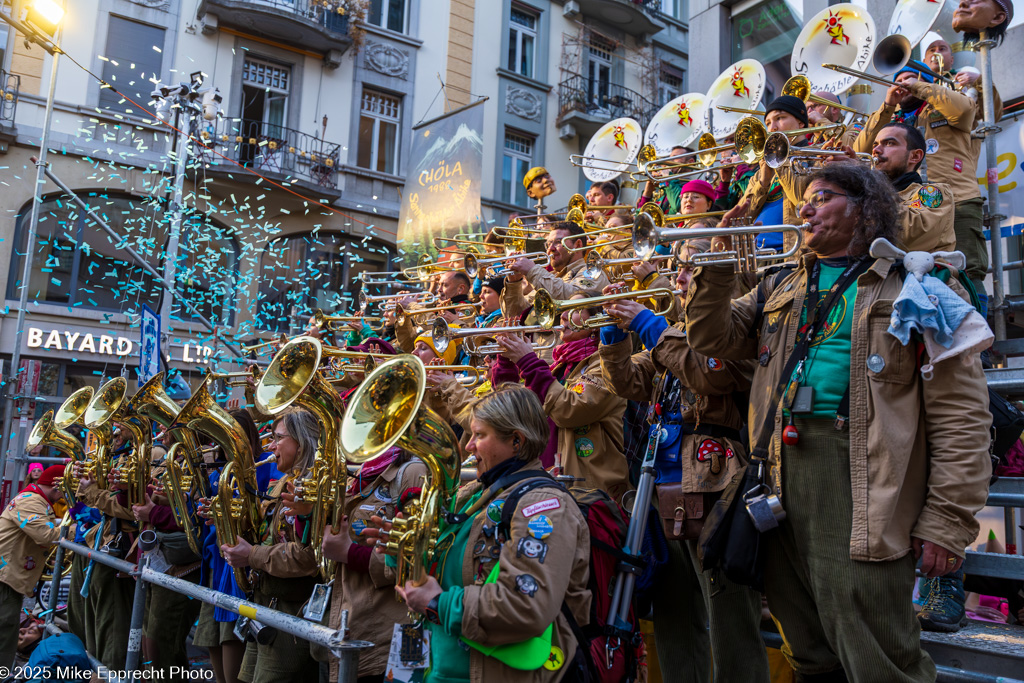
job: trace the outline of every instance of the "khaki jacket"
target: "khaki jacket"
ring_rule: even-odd
[[[977,176],[981,145],[981,141],[972,139],[971,132],[982,119],[980,102],[944,86],[918,81],[910,87],[911,93],[927,103],[917,117],[917,126],[926,138],[926,159],[928,180],[949,185],[957,202],[979,198],[981,194]],[[884,104],[871,116],[866,127],[857,138],[854,150],[869,152],[879,131],[892,120],[896,108]],[[1002,101],[994,88],[996,120],[1002,115]]]
[[[747,215],[751,217],[757,216],[764,206],[774,177],[778,176],[780,185],[783,191],[783,215],[785,223],[789,225],[799,225],[803,222],[797,214],[796,205],[802,202],[803,194],[809,184],[808,175],[794,173],[791,166],[787,165],[773,170],[762,161],[758,171],[752,175],[740,203],[750,199]],[[790,249],[796,240],[789,232],[783,233],[784,249]]]
[[[600,356],[596,353],[575,366],[563,383],[553,382],[549,387],[543,401],[545,411],[558,428],[558,457],[564,474],[584,479],[582,487],[603,490],[617,502],[630,487],[628,469],[624,454],[623,417],[626,406],[626,399],[613,393],[603,375]]]
[[[584,276],[585,260],[580,259],[569,264],[561,274],[550,273],[542,265],[534,265],[524,277],[533,286],[534,290],[545,289],[556,300],[564,300],[585,289],[602,289],[609,284],[607,276],[602,273],[598,279],[591,279]],[[506,281],[502,296],[502,309],[506,317],[519,316],[533,304],[522,293],[522,280],[518,281]]]
[[[473,520],[463,564],[463,613],[460,632],[463,637],[485,645],[496,645],[516,643],[541,634],[549,624],[555,623],[552,642],[563,650],[567,664],[573,657],[578,644],[560,608],[564,599],[580,628],[588,625],[592,597],[588,587],[590,548],[589,529],[572,496],[566,491],[553,488],[540,488],[522,496],[512,519],[510,540],[500,545],[499,572],[496,583],[483,584],[492,568],[491,547],[497,542],[483,533],[483,528],[494,524],[484,511]],[[567,665],[553,672],[543,667],[533,671],[518,671],[497,660],[470,649],[470,680],[474,683],[556,683],[567,673]],[[543,514],[552,526],[551,535],[542,541],[546,552],[542,561],[517,551],[522,540],[531,538],[527,523]],[[478,491],[483,483],[475,481],[465,485],[456,496],[456,509],[460,509],[459,503]],[[527,575],[533,577],[536,590],[531,594],[517,588],[517,580]],[[541,463],[534,459],[525,467],[541,471]],[[528,516],[531,506],[543,503],[541,511]]]
[[[76,497],[86,505],[95,508],[108,518],[107,523],[103,525],[103,535],[100,543],[100,547],[115,541],[118,525],[121,533],[137,532],[137,523],[131,508],[120,504],[117,492],[99,488],[95,481],[87,486],[80,483]],[[98,523],[88,530],[84,537],[84,543],[91,548],[95,547],[96,537],[100,527]],[[125,560],[134,561],[136,553],[133,550]],[[119,524],[112,524],[111,519],[119,520]]]
[[[49,501],[37,493],[25,491],[16,495],[0,515],[0,557],[3,561],[0,565],[0,581],[25,596],[31,596],[44,570],[50,548],[59,538],[60,528]]]
[[[656,374],[665,369],[679,379],[684,388],[681,404],[681,420],[690,426],[713,425],[741,430],[744,420],[731,393],[749,390],[754,361],[726,362],[707,357],[692,350],[686,340],[684,324],[680,323],[666,329],[654,349],[631,355],[630,339],[611,345],[602,344],[599,350],[603,374],[612,389],[618,396],[643,403],[652,399]],[[713,439],[726,453],[720,464],[711,459],[698,460],[698,452],[709,437],[699,433],[683,437],[681,455],[683,492],[721,492],[746,462],[745,450],[739,440],[717,437]]]
[[[268,496],[272,499],[264,512],[264,516],[270,519],[263,542],[252,546],[249,557],[250,566],[255,570],[280,578],[293,578],[314,576],[318,569],[313,549],[299,540],[294,521],[284,516],[278,500],[289,478],[285,477],[275,482],[268,492]]]
[[[913,183],[900,193],[900,206],[901,240],[907,251],[953,251],[956,247],[956,240],[954,230],[954,219],[955,203],[953,194],[948,185],[940,183]]]
[[[899,558],[911,551],[911,536],[934,542],[962,556],[964,548],[975,540],[979,526],[973,515],[986,503],[991,466],[987,451],[990,418],[985,378],[977,355],[967,366],[955,359],[936,364],[931,382],[920,377],[916,342],[903,346],[887,332],[893,304],[904,282],[890,261],[879,260],[859,278],[854,310],[850,367],[850,459],[853,508],[850,553],[853,560],[881,561]],[[756,314],[756,291],[730,302],[727,293],[733,269],[721,266],[698,269],[688,291],[687,330],[690,346],[701,352],[736,360],[756,358],[762,345],[771,351],[768,365],[754,368],[748,424],[752,445],[756,441],[768,408],[764,400],[776,387],[800,325],[809,269],[814,262],[814,254],[804,255],[796,271],[777,284],[767,296],[759,329],[751,334]],[[780,445],[783,422],[781,409],[776,413],[769,453],[774,489],[785,500],[781,485]],[[964,298],[964,290],[951,278],[951,287]],[[873,366],[882,365],[877,372],[868,368],[869,356]]]
[[[374,648],[362,652],[359,658],[359,676],[378,675],[385,671],[395,623],[406,623],[407,618],[407,606],[395,598],[395,571],[385,572],[385,556],[376,552],[371,552],[368,574],[353,570],[347,564],[338,563],[332,593],[329,622],[330,628],[339,629],[342,611],[347,610],[349,615],[350,639],[374,642]],[[421,462],[412,460],[403,470],[401,463],[394,463],[376,477],[375,481],[358,494],[350,493],[346,500],[346,510],[354,540],[363,546],[366,542],[356,534],[374,514],[393,519],[404,492],[421,487],[428,468]],[[337,680],[337,658],[330,657],[330,680]],[[395,481],[400,469],[403,475],[401,481]]]

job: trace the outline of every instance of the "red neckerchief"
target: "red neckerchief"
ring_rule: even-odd
[[[23,493],[34,493],[39,495],[46,502],[48,507],[52,509],[52,505],[49,500],[47,496],[39,487],[36,483],[30,483],[24,487],[20,492],[19,490],[19,495]]]

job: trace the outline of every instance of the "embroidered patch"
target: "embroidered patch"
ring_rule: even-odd
[[[724,369],[724,363],[720,359],[714,358],[707,358],[707,364],[708,368],[714,371],[718,371]]]
[[[767,331],[769,333],[773,333],[778,330],[780,314],[778,313],[772,313],[767,317],[768,322]]]
[[[361,535],[361,532],[365,529],[367,525],[365,521],[361,520],[353,520],[351,523],[351,527],[355,535],[357,536]]]
[[[578,456],[582,458],[590,457],[595,451],[595,447],[592,440],[585,438],[575,439],[575,448]]]
[[[393,502],[393,498],[390,494],[389,483],[385,483],[378,487],[373,492],[375,497],[383,502],[388,503]]]
[[[548,659],[544,662],[543,667],[548,670],[555,671],[559,670],[563,665],[565,660],[565,656],[562,649],[553,645],[551,648]]]
[[[539,586],[536,580],[532,575],[526,574],[521,575],[516,577],[515,582],[517,590],[526,595],[533,598],[538,590]]]
[[[371,504],[365,504],[360,506],[359,505],[359,509],[363,511],[371,511],[371,512],[376,510],[375,506]]]
[[[27,556],[24,566],[25,570],[33,570],[36,566],[36,564],[33,556]]]
[[[963,167],[963,163],[961,159],[958,158],[954,160],[954,164],[953,166],[955,171],[962,174]]]
[[[549,518],[545,515],[541,515],[530,520],[527,525],[530,535],[536,539],[543,540],[549,537],[553,530],[553,526]]]
[[[926,154],[932,155],[938,152],[939,148],[939,142],[933,138],[926,141]]]
[[[767,366],[770,360],[771,354],[770,348],[766,345],[763,345],[759,351],[758,361],[760,366],[765,367]]]
[[[930,208],[938,208],[943,203],[943,196],[941,191],[936,186],[929,184],[920,188],[918,192],[918,197],[922,204]]]
[[[726,455],[725,451],[721,444],[714,440],[709,438],[704,440],[698,448],[697,455],[698,461],[704,462],[710,460],[710,470],[712,474],[716,475],[720,473],[722,469],[722,456]]]
[[[574,434],[578,436],[583,436],[590,432],[591,425],[585,425],[574,429]]]
[[[569,388],[570,391],[579,395],[583,394],[584,386],[583,382],[578,382]]]
[[[500,499],[491,502],[488,506],[486,512],[488,519],[495,523],[499,523],[501,520],[501,516],[504,503],[504,499]]]
[[[930,129],[934,129],[947,126],[949,125],[948,120],[944,119],[940,120],[934,121],[929,124]]]
[[[547,552],[547,545],[544,541],[533,538],[521,538],[517,544],[516,557],[518,558],[524,556],[531,559],[536,559],[543,565]]]
[[[909,207],[915,209],[920,209],[924,207],[920,198],[916,198],[910,202]]]
[[[558,498],[552,497],[530,505],[522,509],[523,516],[528,518],[543,512],[560,508],[561,504]]]

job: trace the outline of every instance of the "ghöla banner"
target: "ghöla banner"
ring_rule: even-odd
[[[480,196],[483,156],[483,99],[445,115],[415,126],[411,146],[411,166],[403,192],[398,229],[398,245],[404,254],[402,267],[414,265],[421,254],[428,253],[437,261],[438,251],[431,240],[436,237],[451,237],[458,233],[476,231],[481,222]]]

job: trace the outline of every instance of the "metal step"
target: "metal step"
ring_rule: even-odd
[[[1024,556],[982,552],[967,551],[965,562],[965,573],[972,576],[981,576],[1001,578],[1011,578],[1024,581]]]
[[[922,647],[931,655],[940,670],[959,670],[977,675],[992,677],[987,679],[1005,681],[1024,677],[1024,626],[989,623],[971,620],[960,632],[950,634],[927,632],[921,632]],[[986,680],[986,678],[954,678],[944,679],[940,672],[939,680]]]

